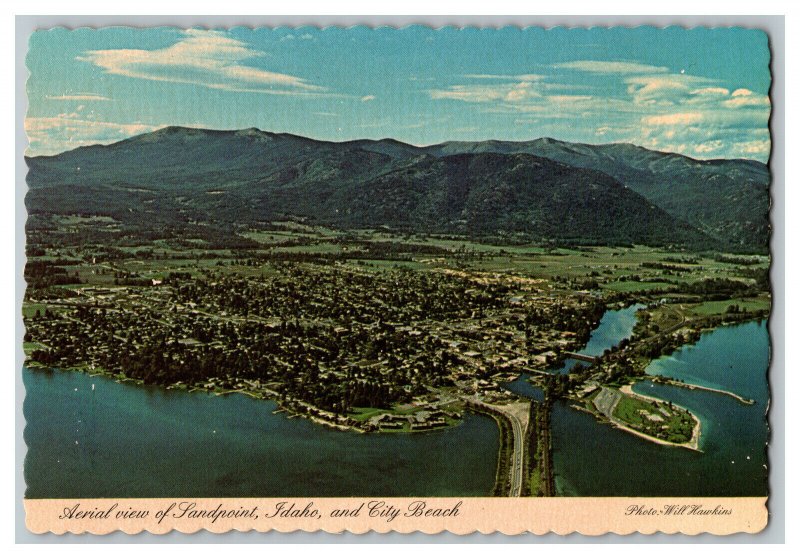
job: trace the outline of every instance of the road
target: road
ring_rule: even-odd
[[[509,497],[517,497],[521,496],[524,473],[524,431],[520,420],[513,414],[507,414],[512,423],[514,446],[511,473]]]
[[[520,497],[524,481],[524,440],[530,411],[530,402],[522,402],[500,406],[486,403],[475,397],[460,396],[464,400],[485,407],[503,415],[510,421],[512,427],[513,441],[513,450],[511,464],[509,497]]]

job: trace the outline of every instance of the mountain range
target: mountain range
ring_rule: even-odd
[[[169,127],[107,145],[86,146],[56,155],[25,158],[29,167],[26,203],[30,215],[29,228],[44,224],[53,215],[107,215],[126,225],[126,232],[183,234],[204,229],[223,235],[235,235],[238,230],[288,218],[344,228],[386,227],[400,231],[462,234],[475,237],[499,237],[536,242],[678,245],[749,252],[766,252],[769,239],[770,174],[767,165],[751,160],[697,160],[681,155],[654,151],[629,144],[587,145],[545,138],[524,142],[498,141],[452,142],[420,147],[390,139],[329,142],[253,129],[224,131]]]

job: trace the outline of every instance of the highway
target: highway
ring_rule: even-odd
[[[520,497],[522,491],[524,472],[524,432],[520,420],[514,414],[505,414],[511,421],[513,432],[513,439],[514,443],[510,482],[510,489],[509,496],[514,497]]]
[[[507,408],[489,404],[475,397],[459,396],[464,400],[477,405],[490,409],[495,412],[499,413],[508,418],[512,426],[513,442],[513,450],[511,462],[509,497],[520,497],[524,481],[524,439],[527,423],[524,427],[520,417]],[[527,417],[530,404],[528,403],[521,412]]]

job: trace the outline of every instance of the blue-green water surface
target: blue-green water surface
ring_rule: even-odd
[[[768,429],[765,416],[768,408],[768,389],[769,339],[766,322],[761,321],[720,328],[704,334],[695,345],[683,347],[671,355],[656,360],[648,367],[647,372],[688,381],[697,384],[731,391],[756,401],[755,405],[746,405],[724,394],[642,382],[634,386],[635,392],[664,399],[689,409],[701,419],[703,428],[700,441],[701,452],[658,445],[598,422],[592,416],[561,403],[555,406],[552,419],[555,470],[558,492],[564,495],[628,496],[762,496],[768,493],[766,448]]]
[[[494,481],[498,443],[497,424],[485,416],[468,415],[460,427],[432,433],[407,435],[363,435],[338,431],[272,413],[276,404],[236,394],[222,397],[115,383],[110,379],[72,372],[24,370],[27,456],[25,470],[29,498],[79,497],[240,496],[487,495]],[[702,420],[701,452],[658,445],[598,422],[593,416],[558,402],[553,408],[552,425],[557,488],[560,495],[696,496],[767,495],[766,461],[769,343],[766,322],[752,322],[705,333],[698,342],[652,362],[647,372],[733,392],[757,402],[747,406],[724,394],[642,382],[633,388],[641,394],[663,398],[690,409]],[[537,388],[529,397],[541,398]]]
[[[22,369],[26,393],[24,408],[26,423],[24,436],[28,449],[24,466],[28,498],[240,496],[488,496],[494,484],[500,433],[493,419],[468,413],[459,427],[428,433],[400,434],[362,434],[333,430],[300,418],[290,419],[284,414],[273,414],[277,404],[238,394],[216,396],[205,393],[121,384],[107,378],[75,372]]]
[[[630,337],[637,321],[636,312],[645,305],[637,304],[622,309],[606,311],[597,327],[592,332],[590,338],[584,347],[575,352],[590,356],[599,356],[616,345],[621,341]],[[552,370],[562,374],[569,373],[575,364],[587,365],[575,359],[569,358],[564,361],[562,366]]]

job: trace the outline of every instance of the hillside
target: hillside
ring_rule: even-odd
[[[452,143],[420,148],[392,140],[364,140],[336,143],[256,130],[216,131],[171,127],[109,145],[84,147],[54,156],[28,158],[30,190],[25,200],[32,218],[28,227],[45,228],[50,215],[106,215],[123,224],[122,234],[232,236],[239,229],[285,218],[300,218],[337,227],[387,227],[399,230],[502,237],[540,242],[687,244],[697,247],[731,245],[758,250],[768,228],[758,195],[744,201],[739,194],[749,188],[760,193],[761,170],[756,162],[699,162],[672,154],[660,154],[632,146],[583,146],[556,141]],[[704,201],[712,190],[729,193],[714,204]],[[683,212],[687,199],[702,207],[703,212]],[[705,179],[704,190],[692,185],[712,172],[721,179]],[[723,215],[710,228],[708,215]],[[667,184],[678,200],[663,195]],[[648,176],[659,183],[644,187]]]
[[[770,174],[767,165],[751,160],[697,160],[681,155],[654,151],[628,144],[586,145],[543,138],[528,142],[450,142],[426,148],[426,152],[439,156],[460,153],[527,153],[544,157],[570,165],[599,171],[608,174],[676,217],[686,221],[717,240],[742,249],[766,250],[769,240]]]

